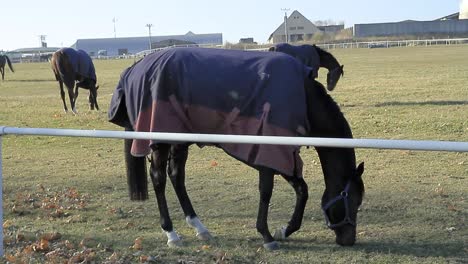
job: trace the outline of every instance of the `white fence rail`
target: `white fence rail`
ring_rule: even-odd
[[[451,45],[468,44],[468,38],[454,38],[450,39],[449,38],[445,39],[424,39],[402,40],[380,40],[360,42],[329,43],[325,43],[315,44],[318,46],[326,49],[363,48],[384,48],[399,47],[422,46],[445,45]],[[227,48],[223,45],[199,44],[195,44],[193,45],[175,45],[167,47],[149,50],[144,50],[132,56],[137,57],[143,57],[156,51],[169,48],[180,47],[186,47],[193,46],[209,48]],[[258,46],[246,44],[244,50],[260,51],[267,51],[270,46],[275,44],[259,44]]]
[[[221,143],[258,144],[292,145],[303,146],[333,147],[354,148],[402,149],[409,150],[463,152],[468,152],[468,142],[442,141],[414,140],[363,139],[323,138],[295,137],[259,136],[235,135],[205,134],[169,133],[133,132],[101,130],[85,130],[63,129],[39,128],[24,128],[0,126],[0,197],[3,197],[2,190],[3,178],[2,171],[3,167],[2,162],[2,136],[9,135],[28,135],[51,136],[78,137],[106,138],[125,139],[144,139],[161,141],[180,142]],[[3,198],[0,201],[0,257],[4,255],[3,240]]]
[[[396,47],[419,46],[447,45],[468,44],[468,38],[455,38],[451,39],[428,39],[406,40],[380,40],[376,41],[356,42],[337,43],[321,44],[316,45],[327,49],[346,48],[387,48]]]

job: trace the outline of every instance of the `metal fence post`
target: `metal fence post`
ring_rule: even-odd
[[[3,257],[4,255],[3,235],[3,184],[2,165],[2,135],[0,132],[0,199],[1,197],[0,202],[0,257]]]

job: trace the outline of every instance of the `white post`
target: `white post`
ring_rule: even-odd
[[[2,182],[3,184],[2,165],[2,134],[0,134],[0,257],[2,257],[4,256],[3,237],[3,195],[2,191],[3,189]]]

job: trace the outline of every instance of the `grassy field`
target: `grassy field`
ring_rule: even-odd
[[[187,167],[187,186],[198,215],[216,237],[209,245],[198,241],[186,223],[172,188],[168,188],[169,205],[176,229],[183,236],[185,246],[177,249],[166,248],[166,239],[159,226],[159,217],[152,189],[149,202],[129,202],[127,193],[121,140],[27,136],[6,136],[3,140],[3,193],[5,257],[0,262],[23,263],[103,262],[112,263],[139,263],[150,257],[157,263],[462,263],[468,262],[467,194],[468,184],[468,153],[459,153],[356,149],[358,162],[365,161],[366,169],[363,176],[366,187],[366,196],[359,215],[357,245],[345,249],[334,243],[334,234],[325,227],[319,203],[324,187],[319,161],[313,149],[303,149],[304,171],[310,194],[302,229],[287,241],[281,243],[281,251],[266,253],[255,227],[258,199],[257,176],[254,170],[227,156],[217,149],[192,147]],[[345,65],[345,76],[331,94],[341,107],[351,125],[355,138],[415,139],[468,141],[468,46],[440,46],[381,49],[353,49],[333,50],[334,55]],[[78,100],[78,116],[63,112],[58,88],[48,64],[15,64],[16,73],[6,72],[6,81],[0,82],[0,125],[7,126],[121,130],[107,121],[107,110],[113,90],[123,69],[134,62],[129,60],[95,61],[100,86],[98,100],[102,111],[88,111],[87,106],[87,91],[82,91]],[[293,191],[282,179],[277,178],[272,200],[269,227],[275,229],[289,221],[294,201]],[[323,81],[325,71],[319,77]]]

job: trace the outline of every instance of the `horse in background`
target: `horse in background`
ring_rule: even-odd
[[[91,110],[100,110],[97,101],[97,91],[100,86],[96,85],[97,81],[94,65],[89,55],[84,50],[77,50],[70,48],[62,48],[54,53],[50,61],[56,79],[59,83],[61,98],[62,99],[65,112],[69,112],[65,100],[65,93],[63,87],[64,83],[67,89],[72,110],[74,114],[77,114],[76,109],[76,102],[78,95],[78,89],[81,88],[89,90],[89,95],[88,99]]]
[[[269,51],[278,52],[282,52],[292,56],[299,60],[307,66],[312,67],[314,71],[315,78],[318,77],[318,69],[321,67],[328,69],[327,78],[327,88],[330,92],[335,88],[340,78],[340,77],[344,75],[344,65],[340,65],[337,59],[330,53],[319,47],[315,45],[303,45],[295,46],[285,43],[281,43],[269,48]]]
[[[0,55],[0,72],[2,76],[2,82],[4,79],[5,70],[5,66],[7,63],[9,67],[11,71],[11,72],[15,72],[14,71],[11,61],[7,55]]]
[[[124,71],[112,97],[108,113],[109,121],[130,131],[278,136],[298,136],[352,138],[351,129],[342,112],[320,83],[314,79],[310,68],[288,55],[282,53],[248,52],[236,50],[189,48],[175,48],[156,52],[147,56]],[[278,240],[283,240],[300,229],[308,196],[308,187],[302,174],[302,161],[299,155],[300,146],[217,143],[215,146],[258,171],[260,193],[256,228],[263,238],[263,246],[268,250],[279,249]],[[185,216],[186,223],[196,231],[196,236],[202,240],[211,239],[211,235],[194,210],[185,186],[186,168],[190,145],[197,142],[168,142],[126,139],[124,144],[127,178],[131,200],[148,200],[148,192],[146,155],[150,155],[150,176],[157,199],[161,226],[167,237],[167,245],[171,247],[181,246],[181,239],[174,229],[170,216],[165,193],[167,176],[171,181]],[[364,196],[364,186],[361,176],[364,170],[363,162],[356,167],[354,148],[315,147],[320,159],[325,181],[325,190],[322,197],[322,208],[327,226],[335,232],[337,245],[352,246],[356,239],[357,212]],[[275,175],[281,175],[295,191],[296,196],[294,210],[289,222],[272,235],[268,227],[268,216],[270,200],[272,196]],[[226,188],[226,195],[233,195]]]

